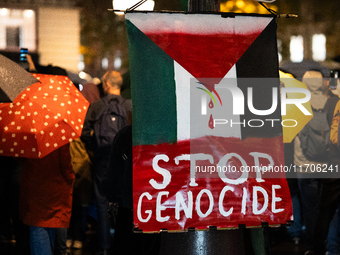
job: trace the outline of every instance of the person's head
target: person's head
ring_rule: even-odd
[[[303,75],[302,82],[305,84],[307,88],[311,93],[311,97],[310,101],[311,107],[317,110],[322,109],[324,106],[327,100],[327,96],[325,95],[326,89],[325,85],[324,87],[323,77],[322,73],[318,71],[308,71]]]
[[[302,78],[302,82],[306,84],[307,88],[311,91],[324,91],[323,76],[321,72],[312,70],[313,71],[306,71]]]
[[[120,92],[122,85],[123,82],[122,77],[120,73],[116,71],[109,71],[105,73],[102,79],[103,87],[104,92],[108,94],[113,94],[120,95]]]

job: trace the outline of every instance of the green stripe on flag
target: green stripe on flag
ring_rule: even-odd
[[[174,74],[174,64],[173,59],[169,56],[128,20],[126,20],[126,24],[128,36],[129,50],[129,61],[131,77],[131,94],[133,105],[133,145],[141,145],[165,143],[172,143],[177,141],[177,129],[176,98]]]

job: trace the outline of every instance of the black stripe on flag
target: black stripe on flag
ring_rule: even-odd
[[[253,43],[242,56],[236,64],[236,68],[238,81],[238,86],[242,91],[245,97],[245,110],[244,115],[241,115],[241,124],[245,120],[246,125],[241,125],[242,140],[248,137],[273,137],[282,135],[281,116],[279,85],[280,87],[279,76],[279,70],[276,33],[277,24],[274,18]],[[247,89],[249,86],[253,87],[253,104],[255,109],[262,110],[270,109],[272,105],[272,87],[278,87],[277,100],[278,104],[275,111],[271,114],[266,116],[261,116],[253,114],[248,108],[247,101]],[[262,120],[265,124],[261,127],[252,127],[247,124],[249,120]],[[272,119],[281,120],[274,122],[274,127],[272,127],[272,123],[267,119]],[[256,125],[260,125],[261,121],[253,121],[252,124]],[[278,78],[276,79],[249,79],[251,78]]]

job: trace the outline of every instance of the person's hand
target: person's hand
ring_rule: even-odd
[[[34,63],[30,54],[27,54],[26,56],[29,67],[29,72],[35,72],[37,71],[35,67]]]

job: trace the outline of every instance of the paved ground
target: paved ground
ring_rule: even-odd
[[[270,230],[270,244],[271,254],[267,255],[303,255],[305,251],[305,247],[302,242],[298,245],[294,244],[287,236],[284,229],[280,229]],[[95,231],[88,230],[87,235],[87,239],[84,243],[84,247],[81,249],[72,249],[68,250],[68,255],[95,255],[97,248],[97,236]],[[29,255],[29,252],[19,251],[15,241],[6,241],[0,240],[0,255]]]

